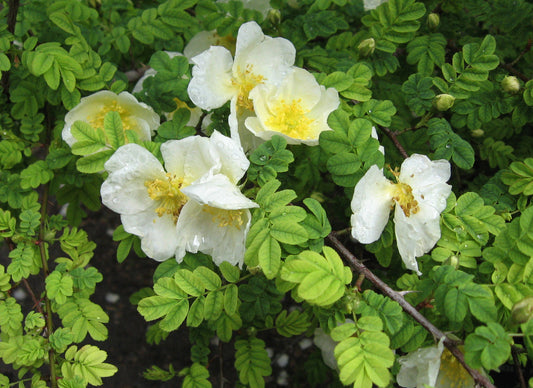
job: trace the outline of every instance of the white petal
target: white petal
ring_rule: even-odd
[[[449,161],[443,160],[431,161],[426,155],[414,154],[402,162],[401,170],[399,178],[400,182],[410,185],[413,189],[416,188],[430,187],[436,184],[444,183],[449,180],[451,174]]]
[[[219,37],[216,31],[202,31],[194,35],[191,39],[187,44],[184,49],[183,54],[190,60],[197,55],[203,52],[208,49],[212,46],[215,45]]]
[[[419,349],[405,356],[400,357],[398,360],[401,366],[400,370],[397,376],[397,383],[402,387],[409,388],[424,387],[424,384],[431,386],[435,386],[440,366],[440,361],[443,350],[443,344],[441,340],[437,346],[435,346]]]
[[[407,268],[417,272],[420,275],[416,258],[423,255],[432,249],[441,236],[440,227],[440,213],[432,207],[419,204],[419,210],[416,214],[412,214],[407,218],[400,206],[396,206],[394,219],[395,225],[395,233],[399,252]]]
[[[138,79],[138,80],[133,89],[132,88],[132,93],[138,93],[143,90],[143,84],[146,79],[153,76],[158,72],[152,68],[148,68],[144,73],[142,77]]]
[[[392,184],[384,177],[383,173],[377,166],[373,165],[356,185],[354,191],[351,207],[353,213],[351,217],[352,237],[362,243],[367,244],[378,240],[387,224],[392,202],[392,196],[390,189]]]
[[[387,2],[389,0],[364,0],[364,7],[365,11],[373,10],[383,3]]]
[[[243,55],[243,53],[248,51],[262,42],[265,38],[260,26],[256,22],[252,21],[241,25],[238,31],[236,45],[235,57],[237,58]]]
[[[153,205],[153,201],[149,196],[144,182],[163,177],[165,173],[157,158],[144,148],[136,144],[128,144],[119,148],[105,164],[105,169],[110,173],[108,177],[101,186],[102,203],[114,211],[121,214],[130,214],[144,210]]]
[[[242,147],[244,152],[247,153],[255,149],[265,141],[261,139],[254,133],[246,128],[245,123],[249,118],[255,117],[254,113],[247,110],[242,111],[240,114],[237,114],[236,102],[237,98],[235,97],[231,99],[230,112],[228,120],[230,128],[231,138],[238,142]]]
[[[194,136],[178,140],[170,140],[161,145],[161,151],[165,164],[166,171],[177,175],[176,176],[184,178],[184,184],[189,184],[198,179],[206,174],[213,174],[220,171],[221,165],[220,159],[214,151],[209,139],[198,136]]]
[[[238,92],[232,84],[232,80],[231,69],[233,64],[233,60],[231,54],[226,48],[219,46],[212,46],[207,50],[193,58],[192,61],[195,65],[192,71],[193,76],[187,88],[189,97],[194,104],[203,109],[209,110],[221,107]]]
[[[160,126],[160,117],[151,107],[144,103],[138,101],[133,95],[125,91],[119,94],[117,98],[117,103],[128,111],[131,118],[136,119],[145,130],[144,132],[148,131],[150,135],[154,134],[156,129]],[[150,136],[149,137],[145,140],[150,140]]]
[[[129,233],[134,234],[141,237],[141,247],[144,253],[149,257],[158,261],[163,261],[175,255],[178,243],[178,235],[175,222],[171,216],[166,214],[160,217],[155,213],[155,206],[146,211],[128,215],[122,215],[121,220],[125,230]]]
[[[236,209],[242,209],[258,207],[258,205],[243,195],[237,186],[230,181],[226,175],[218,174],[211,177],[194,182],[181,190],[183,194],[203,205],[208,205],[212,207],[229,210]]]
[[[338,343],[333,340],[330,335],[326,334],[321,328],[316,328],[314,332],[313,342],[321,351],[322,358],[325,364],[332,369],[337,369],[338,367],[337,361],[334,355],[334,349]]]
[[[222,165],[221,171],[220,172],[228,177],[232,183],[236,184],[243,176],[247,170],[250,164],[244,153],[242,148],[239,143],[232,139],[221,134],[218,131],[214,131],[210,139],[211,143],[219,155]]]
[[[191,199],[183,208],[177,223],[179,246],[178,250],[182,248],[189,252],[194,253],[199,251],[211,255],[215,264],[219,265],[221,262],[226,261],[232,264],[242,266],[244,255],[246,235],[249,229],[251,218],[248,210],[244,211],[244,222],[240,229],[232,226],[220,226],[209,212],[204,211],[204,206],[197,203]]]

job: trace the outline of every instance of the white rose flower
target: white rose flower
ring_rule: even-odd
[[[229,120],[233,138],[240,139],[239,132],[246,131],[244,127],[244,121],[247,116],[253,115],[254,107],[249,97],[250,91],[259,84],[270,83],[278,86],[286,75],[290,72],[295,59],[295,49],[291,42],[283,38],[274,38],[264,35],[259,25],[255,22],[243,23],[239,29],[236,41],[236,50],[234,60],[228,49],[220,46],[213,46],[191,59],[194,64],[192,71],[193,76],[188,86],[188,93],[192,102],[199,107],[206,110],[218,108],[231,100],[231,114]]]
[[[252,90],[249,95],[253,103],[257,117],[248,117],[245,122],[246,127],[255,135],[264,140],[268,140],[275,134],[282,135],[290,145],[302,143],[309,145],[318,145],[319,134],[323,131],[331,130],[327,123],[327,118],[332,111],[338,108],[340,102],[337,91],[333,88],[326,88],[318,83],[312,74],[302,68],[293,68],[292,72],[284,79],[281,85],[263,84],[259,85]]]
[[[444,347],[443,343],[444,337],[438,342],[438,345],[419,349],[399,358],[398,360],[401,366],[400,370],[397,376],[397,382],[399,386],[407,388],[423,388],[427,385],[436,388],[473,388],[475,384],[473,379],[455,357]]]
[[[399,252],[407,268],[415,271],[419,274],[416,258],[423,255],[433,247],[440,237],[440,214],[446,207],[446,201],[451,191],[451,186],[445,183],[450,178],[450,163],[445,160],[432,161],[424,155],[414,154],[402,163],[401,170],[397,177],[398,183],[394,183],[385,178],[382,171],[375,165],[371,167],[355,187],[351,206],[353,213],[351,217],[352,236],[361,243],[368,244],[378,240],[387,223],[391,207],[396,206],[394,216],[396,238]]]
[[[109,174],[101,189],[102,201],[107,207],[120,214],[125,231],[140,237],[142,250],[151,258],[162,261],[174,256],[179,263],[187,251],[194,253],[200,251],[211,255],[216,265],[226,260],[232,264],[242,265],[244,254],[244,244],[251,220],[249,208],[258,206],[242,194],[236,184],[242,178],[249,164],[240,146],[230,139],[216,132],[209,138],[196,136],[178,140],[172,140],[162,144],[161,151],[165,167],[147,150],[136,144],[130,144],[120,147],[106,163],[105,167]]]
[[[367,11],[372,10],[376,8],[380,5],[388,1],[389,0],[364,0],[364,7],[365,11]]]
[[[100,91],[89,96],[82,98],[79,104],[67,113],[65,117],[65,125],[62,132],[62,137],[65,142],[71,146],[77,141],[71,133],[71,127],[75,121],[83,121],[89,124],[94,128],[103,128],[104,119],[107,113],[114,111],[119,113],[121,118],[124,130],[134,130],[141,141],[150,140],[155,131],[160,126],[160,117],[146,104],[138,102],[134,96],[127,92],[123,92],[118,95],[110,91]]]

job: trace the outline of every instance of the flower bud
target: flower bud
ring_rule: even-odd
[[[446,264],[447,264],[454,267],[455,269],[459,268],[459,257],[456,255],[452,255],[447,259]]]
[[[430,13],[428,16],[427,23],[428,28],[431,30],[436,30],[440,23],[440,18],[438,14],[434,13]]]
[[[476,137],[478,138],[484,136],[484,130],[480,128],[473,130],[470,132],[472,137]]]
[[[506,76],[501,82],[501,86],[505,92],[510,93],[517,93],[520,89],[520,84],[518,78],[514,76]]]
[[[276,26],[280,24],[281,22],[281,14],[280,10],[276,9],[270,9],[268,12],[267,17],[270,22],[274,25]]]
[[[455,97],[449,94],[440,94],[435,97],[435,98],[433,102],[434,106],[440,111],[445,111],[449,109],[453,106],[455,99]]]
[[[375,45],[375,41],[373,38],[369,38],[364,40],[358,45],[358,49],[361,55],[365,57],[370,55],[374,52],[376,44]]]
[[[518,302],[514,305],[511,311],[511,318],[514,323],[520,324],[528,322],[533,316],[533,296],[525,298]]]

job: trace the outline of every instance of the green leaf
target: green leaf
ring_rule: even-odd
[[[66,302],[68,296],[73,296],[73,280],[71,276],[67,274],[63,274],[57,271],[52,271],[46,278],[46,288],[47,296],[53,300],[60,305]]]
[[[335,251],[328,247],[323,247],[324,256],[312,251],[305,251],[295,256],[290,256],[286,261],[281,271],[281,277],[283,280],[298,284],[297,289],[298,296],[308,301],[309,303],[321,306],[326,306],[330,305],[339,299],[344,295],[345,287],[352,279],[351,271],[343,265],[342,261]]]
[[[504,363],[510,357],[512,340],[503,327],[496,322],[491,322],[484,326],[480,326],[475,329],[475,332],[468,335],[465,341],[465,360],[470,366],[477,369],[482,368],[486,370],[494,370]]]
[[[107,353],[95,346],[91,345],[85,345],[78,350],[76,345],[74,345],[69,348],[65,354],[65,361],[61,367],[61,372],[64,377],[69,378],[80,376],[91,385],[103,385],[102,377],[109,377],[114,375],[118,370],[116,367],[108,363],[104,363],[107,357]]]
[[[105,162],[113,155],[114,151],[112,150],[107,150],[105,151],[101,151],[94,154],[88,155],[81,158],[76,162],[76,167],[80,172],[88,174],[94,173],[98,173],[103,171]]]
[[[263,242],[259,248],[258,253],[259,266],[260,266],[263,272],[268,279],[275,278],[279,270],[281,263],[281,248],[277,240],[270,236],[269,235]]]
[[[227,262],[222,262],[219,266],[219,270],[220,270],[223,276],[228,282],[233,283],[237,282],[240,278],[240,269],[235,266]]]
[[[208,293],[205,299],[204,308],[204,316],[206,320],[214,320],[218,319],[222,312],[224,305],[224,295],[222,291],[213,291]]]
[[[308,315],[297,310],[293,310],[289,315],[286,310],[284,310],[276,317],[275,324],[276,329],[279,334],[285,337],[290,337],[294,336],[299,335],[305,332],[311,324],[311,322]]]
[[[509,186],[509,193],[513,195],[523,194],[527,196],[533,195],[533,158],[528,158],[523,161],[519,161],[511,163],[508,169],[502,172],[501,179],[503,183]]]
[[[219,276],[214,272],[210,269],[204,266],[199,266],[192,272],[199,277],[205,289],[212,291],[220,288],[221,284],[221,280]]]
[[[209,380],[209,373],[208,369],[204,366],[198,363],[194,363],[191,367],[187,369],[182,386],[184,388],[211,388],[212,386]],[[179,375],[182,375],[181,371]]]
[[[339,342],[335,348],[334,353],[340,371],[339,376],[342,383],[346,385],[353,385],[359,387],[371,387],[373,383],[381,387],[387,386],[391,377],[389,369],[394,363],[394,355],[392,351],[389,347],[389,337],[381,331],[382,326],[378,317],[361,317],[357,324],[360,334],[356,337],[349,337]]]
[[[200,296],[205,292],[205,288],[203,283],[200,277],[196,274],[186,269],[178,269],[174,275],[175,280],[179,287],[188,294],[192,296]]]
[[[104,131],[107,142],[112,148],[116,150],[121,146],[125,144],[125,137],[121,118],[119,112],[111,111],[106,114],[104,118]]]
[[[308,237],[307,233],[304,227],[290,220],[276,220],[276,222],[271,225],[270,232],[271,237],[282,243],[288,244],[295,245],[303,243],[307,241]]]
[[[255,338],[251,338],[249,339],[242,339],[235,342],[235,367],[239,373],[239,379],[241,383],[249,385],[252,388],[260,388],[265,387],[264,376],[268,376],[272,373],[272,369],[270,365],[270,359],[265,348],[265,344],[262,340]]]

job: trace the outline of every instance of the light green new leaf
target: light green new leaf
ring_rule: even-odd
[[[73,293],[73,280],[71,276],[67,274],[63,274],[58,271],[52,271],[47,277],[45,282],[46,284],[46,288],[47,296],[53,300],[55,300],[58,304],[62,304],[66,302],[67,296],[71,296]]]
[[[281,219],[272,224],[270,230],[270,236],[282,243],[296,245],[304,243],[308,238],[307,232],[304,227],[297,223],[290,220]]]
[[[270,236],[267,236],[261,245],[258,251],[258,255],[259,265],[267,278],[270,279],[274,278],[277,274],[279,270],[281,263],[281,248],[277,240]]]
[[[74,345],[69,348],[65,354],[65,361],[61,367],[61,371],[64,377],[69,378],[80,376],[90,384],[95,386],[99,386],[103,384],[102,377],[109,377],[114,375],[118,370],[116,367],[108,363],[104,363],[107,357],[107,353],[95,346],[91,345],[86,345],[79,349]]]
[[[183,291],[192,296],[200,296],[205,292],[205,288],[203,283],[200,277],[196,274],[186,269],[178,269],[174,275],[176,282]]]
[[[125,144],[125,137],[121,118],[119,112],[111,111],[106,114],[104,118],[104,132],[108,142],[111,147],[116,150],[121,146]]]
[[[219,276],[215,272],[208,268],[204,266],[198,266],[192,273],[197,276],[203,284],[204,288],[210,291],[216,290],[216,289],[220,288],[221,284],[221,280]]]
[[[344,295],[345,285],[351,281],[351,271],[346,271],[342,261],[335,251],[328,247],[323,247],[325,257],[313,251],[305,251],[296,256],[292,256],[288,258],[281,270],[281,279],[294,283],[298,283],[297,290],[298,296],[306,300],[310,303],[322,306],[330,305],[339,299]]]
[[[233,283],[237,282],[240,278],[240,269],[235,266],[234,266],[227,262],[222,262],[219,267],[219,269],[221,272],[223,276],[228,282]]]
[[[169,332],[173,331],[179,328],[180,326],[186,318],[189,310],[189,301],[185,299],[178,301],[174,300],[174,304],[171,309],[167,312],[166,316],[159,322],[159,327],[163,330]]]
[[[104,170],[104,165],[107,160],[113,155],[114,151],[112,150],[107,150],[105,151],[101,151],[94,154],[88,155],[81,158],[76,162],[76,166],[79,172],[90,174],[93,173],[98,173]]]

